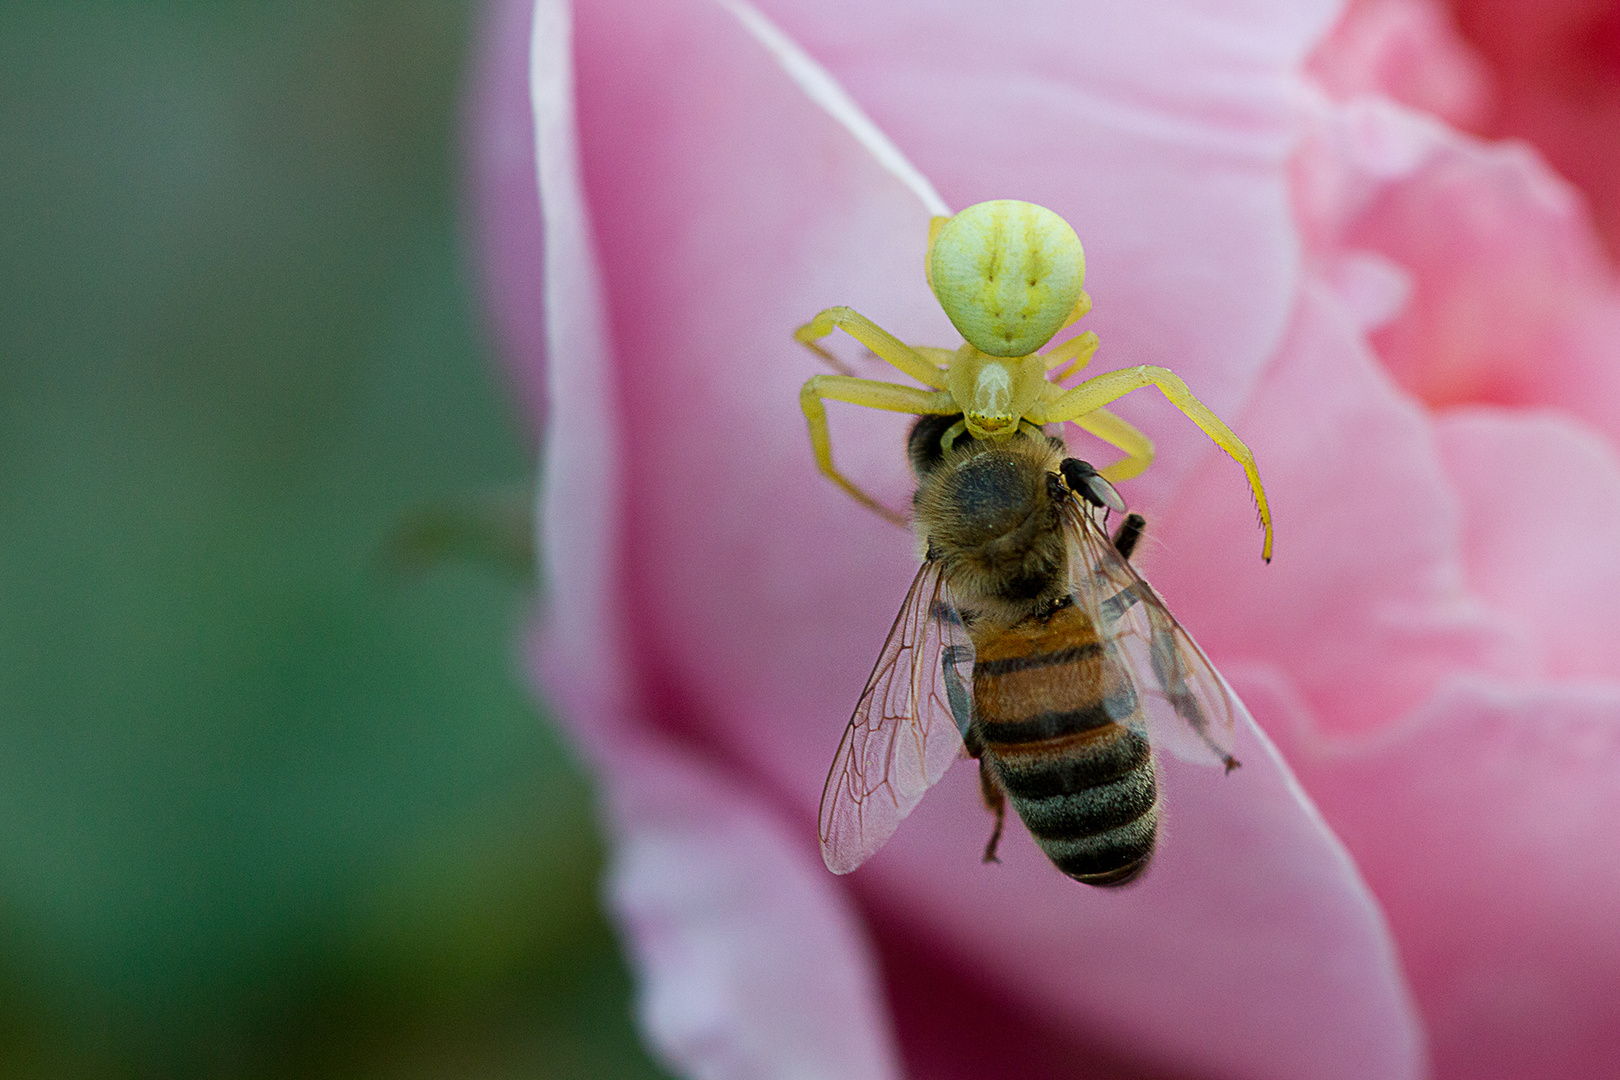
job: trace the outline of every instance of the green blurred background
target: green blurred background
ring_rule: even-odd
[[[0,3],[0,1009],[0,1074],[9,1077],[654,1077],[630,1030],[628,979],[597,906],[598,848],[586,785],[520,682],[517,638],[532,605],[529,576],[517,562],[532,457],[478,325],[458,215],[455,127],[474,6],[451,0],[33,3]]]

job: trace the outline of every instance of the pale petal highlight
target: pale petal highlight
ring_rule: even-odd
[[[843,891],[821,866],[813,845],[794,839],[793,830],[726,776],[666,746],[625,747],[607,783],[616,842],[608,888],[611,907],[623,925],[640,978],[638,1011],[646,1037],[675,1072],[695,1080],[897,1080],[900,1074],[885,1009],[858,921]]]

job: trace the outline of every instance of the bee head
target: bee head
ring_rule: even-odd
[[[963,429],[964,413],[940,415],[927,414],[918,416],[909,433],[907,443],[907,455],[915,476],[921,481],[942,464],[947,459],[946,436],[954,426],[960,431],[951,442],[951,450],[976,452],[986,445],[985,441],[979,440],[969,431]],[[1060,456],[1067,449],[1062,440],[1047,434],[1047,444]]]
[[[941,559],[954,586],[969,595],[1021,603],[1045,596],[1065,581],[1066,553],[1061,524],[1061,505],[1054,498],[1047,478],[1057,466],[1057,454],[1045,440],[1018,438],[996,443],[976,442],[954,448],[921,479],[916,500],[917,519],[926,536],[928,547]]]

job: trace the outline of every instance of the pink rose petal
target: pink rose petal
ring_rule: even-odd
[[[1620,144],[1611,135],[1620,128],[1620,8],[1608,0],[1355,0],[1312,58],[1312,69],[1326,90],[1341,99],[1358,94],[1378,94],[1436,116],[1462,130],[1493,139],[1521,139],[1533,145],[1558,173],[1583,191],[1612,256],[1620,250]]]
[[[1611,443],[1555,412],[1527,413],[1477,407],[1448,412],[1437,422],[1441,455],[1464,506],[1463,537],[1467,577],[1474,592],[1498,610],[1509,612],[1526,629],[1526,648],[1538,673],[1552,677],[1620,677],[1620,557],[1620,466]]]
[[[1462,37],[1445,5],[1435,0],[1352,0],[1338,24],[1312,55],[1310,69],[1329,93],[1339,100],[1368,93],[1381,95],[1469,130],[1489,119],[1495,106],[1495,80],[1487,65]]]
[[[545,467],[538,504],[544,585],[549,602],[544,665],[550,687],[566,708],[597,722],[577,729],[577,737],[600,758],[610,756],[599,748],[626,726],[637,703],[620,673],[629,668],[610,553],[616,550],[622,524],[621,505],[615,494],[621,485],[621,457],[605,419],[616,416],[607,315],[580,175],[571,62],[571,15],[567,0],[535,0],[529,41],[527,86],[534,119],[537,182],[545,234],[543,284],[547,350]]]
[[[908,1076],[938,1080],[983,1080],[987,1077],[1010,1076],[1025,1080],[1186,1080],[1209,1075],[1202,1070],[1187,1071],[1144,1061],[1140,1043],[1126,1044],[1114,1033],[1083,1029],[1029,1009],[1023,999],[984,979],[976,963],[949,955],[933,940],[909,927],[904,917],[872,911],[870,916],[890,990],[890,1003],[905,1054]]]
[[[1620,689],[1614,683],[1506,686],[1486,679],[1454,682],[1397,727],[1372,740],[1320,742],[1308,709],[1276,671],[1233,675],[1267,727],[1276,732],[1388,911],[1429,1030],[1438,1080],[1486,1080],[1529,1077],[1575,1080],[1614,1075],[1620,1066],[1620,926],[1614,918],[1614,897],[1620,894],[1620,846],[1593,840],[1611,836],[1620,810]]]
[[[1166,822],[1152,867],[1139,883],[1121,892],[1081,889],[1058,875],[1019,824],[1010,824],[998,867],[976,863],[991,822],[978,797],[975,771],[964,766],[949,774],[854,884],[873,906],[938,942],[940,953],[961,959],[1030,1015],[1049,1024],[1077,1016],[1112,1053],[1167,1070],[1249,1077],[1416,1077],[1424,1074],[1424,1053],[1378,905],[1361,884],[1357,872],[1265,737],[1246,725],[1234,750],[1243,767],[1230,775],[1159,755]]]
[[[1264,658],[1284,666],[1329,732],[1376,731],[1428,698],[1439,681],[1458,669],[1508,674],[1533,672],[1518,626],[1468,593],[1461,553],[1461,515],[1423,413],[1391,384],[1327,289],[1308,290],[1295,325],[1254,400],[1237,421],[1264,467],[1264,475],[1279,523],[1278,557],[1262,567],[1225,538],[1252,526],[1253,511],[1228,481],[1218,459],[1206,460],[1167,513],[1149,522],[1149,545],[1139,559],[1163,595],[1218,663],[1223,658]]]
[[[1346,243],[1377,251],[1413,272],[1416,286],[1407,312],[1375,337],[1379,352],[1403,382],[1434,405],[1476,400],[1505,404],[1556,403],[1585,414],[1614,407],[1591,402],[1593,386],[1579,379],[1602,376],[1601,390],[1620,389],[1602,367],[1620,354],[1620,344],[1606,358],[1574,356],[1560,339],[1564,327],[1585,308],[1616,303],[1612,280],[1577,197],[1522,147],[1485,145],[1427,126],[1428,145],[1420,163],[1386,187],[1347,230]],[[1599,414],[1592,417],[1620,432],[1620,416]],[[1383,113],[1386,123],[1402,123],[1399,113]]]
[[[1321,109],[1306,151],[1295,164],[1296,189],[1315,245],[1323,258],[1374,257],[1407,275],[1405,307],[1372,335],[1381,359],[1403,386],[1433,406],[1470,402],[1560,406],[1620,439],[1620,287],[1601,249],[1582,197],[1522,143],[1487,144],[1378,98],[1360,98]]]
[[[1479,130],[1485,135],[1523,138],[1535,144],[1559,172],[1585,191],[1612,252],[1620,252],[1620,141],[1613,136],[1620,128],[1620,9],[1610,0],[1452,0],[1450,5],[1463,34],[1489,66],[1495,83],[1498,107]]]

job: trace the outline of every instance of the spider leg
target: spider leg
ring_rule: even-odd
[[[1085,426],[1081,419],[1134,390],[1149,386],[1156,386],[1168,401],[1187,416],[1244,469],[1251,488],[1264,532],[1262,557],[1269,562],[1272,549],[1272,526],[1269,508],[1252,453],[1227,425],[1195,397],[1180,378],[1166,368],[1155,366],[1139,366],[1098,375],[1067,391],[1051,383],[1051,396],[1037,404],[1029,417],[1033,422],[1042,423],[1072,420]]]
[[[1073,420],[1076,425],[1126,453],[1126,457],[1099,471],[1102,477],[1113,484],[1135,478],[1147,469],[1154,459],[1154,446],[1151,439],[1134,426],[1105,408],[1098,408]]]
[[[1051,373],[1060,366],[1067,365],[1062,371],[1048,377],[1054,382],[1061,382],[1088,364],[1099,345],[1099,339],[1093,331],[1086,331],[1053,348],[1043,355],[1047,371]]]
[[[810,438],[818,469],[859,502],[893,523],[904,526],[908,518],[878,502],[841,473],[833,463],[824,400],[835,400],[882,410],[916,414],[950,414],[958,410],[950,394],[944,391],[929,391],[903,385],[839,375],[816,375],[807,380],[800,393],[801,407],[808,424]]]
[[[879,357],[923,384],[941,390],[945,387],[944,372],[935,364],[864,316],[847,307],[835,307],[824,310],[794,332],[795,339],[836,367],[844,366],[818,342],[837,328],[841,328]]]
[[[1059,329],[1065,328],[1075,323],[1092,309],[1092,302],[1088,294],[1082,289],[1075,305]]]
[[[913,345],[909,347],[929,362],[933,363],[942,373],[948,370],[950,362],[955,355],[955,350],[928,346]]]
[[[908,347],[934,365],[942,372],[947,370],[951,359],[955,355],[953,350],[936,347],[912,344]],[[806,345],[833,368],[836,373],[857,378],[857,371],[842,359],[816,344]],[[873,359],[882,359],[868,349],[867,357]]]

